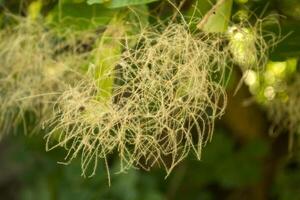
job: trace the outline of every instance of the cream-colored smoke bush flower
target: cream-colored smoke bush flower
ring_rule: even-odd
[[[280,27],[277,15],[270,15],[270,16],[260,19],[257,18],[255,23],[253,24],[245,20],[239,24],[235,24],[228,28],[228,34],[229,44],[228,46],[232,55],[233,62],[237,64],[244,72],[250,69],[255,70],[259,72],[263,71],[266,64],[268,60],[268,54],[270,49],[276,45],[279,41],[280,35],[276,35],[272,32],[265,29],[267,27],[271,25],[279,29],[280,33]]]
[[[100,158],[104,159],[107,167],[107,158],[114,153],[119,155],[121,172],[133,166],[143,168],[147,170],[156,165],[164,167],[168,175],[176,165],[192,151],[200,160],[202,147],[211,139],[214,129],[214,120],[218,118],[223,114],[226,103],[226,96],[224,88],[225,78],[225,72],[227,68],[228,50],[220,48],[223,39],[219,36],[211,37],[204,33],[192,34],[185,25],[172,23],[167,26],[154,27],[142,30],[134,47],[129,47],[126,42],[119,63],[111,73],[107,73],[96,80],[91,79],[82,82],[76,87],[71,88],[62,94],[56,105],[56,113],[50,124],[51,132],[46,135],[47,141],[47,151],[62,146],[69,152],[65,158],[67,164],[79,155],[82,165],[83,175],[94,175]],[[103,94],[107,89],[99,88],[98,82],[109,77],[115,77],[110,98],[102,98]]]
[[[53,105],[59,92],[62,92],[66,86],[77,79],[80,75],[76,71],[86,62],[83,54],[79,54],[73,38],[60,36],[46,26],[43,22],[26,18],[14,16],[10,16],[10,20],[16,24],[6,27],[0,31],[0,102],[0,137],[7,133],[12,132],[15,127],[22,123],[25,130],[34,124],[37,125],[51,114]],[[35,126],[30,129],[34,129],[39,126]],[[33,119],[37,122],[32,124]]]

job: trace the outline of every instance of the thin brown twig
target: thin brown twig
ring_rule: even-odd
[[[180,11],[183,6],[186,2],[186,0],[182,0],[184,1],[181,1],[177,9]],[[175,12],[171,20],[173,22],[177,16],[178,14],[178,12]]]

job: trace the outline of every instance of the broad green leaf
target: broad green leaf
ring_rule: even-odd
[[[94,71],[94,76],[98,83],[97,83],[101,93],[97,95],[101,100],[105,100],[110,99],[113,86],[114,78],[114,70],[116,65],[119,61],[121,54],[121,49],[122,45],[120,40],[125,33],[125,27],[123,21],[123,17],[117,14],[110,22],[107,27],[105,31],[98,42],[96,50],[94,57],[94,65],[92,70]]]
[[[36,1],[35,1],[30,4],[28,8],[28,17],[32,19],[37,19],[40,15],[40,14],[42,7],[42,1],[40,0]]]
[[[193,5],[187,10],[184,16],[188,17],[187,18],[188,23],[189,22],[191,30],[193,30],[197,29],[197,26],[200,21],[201,17],[202,19],[206,13],[211,9],[212,5],[212,3],[207,0],[195,0]],[[200,19],[196,21],[193,20],[196,19]]]
[[[121,56],[122,46],[121,41],[124,37],[125,34],[130,35],[135,35],[139,30],[140,26],[146,26],[148,23],[148,14],[147,16],[148,11],[147,6],[143,5],[132,7],[137,9],[135,15],[129,14],[129,15],[125,12],[119,11],[111,20],[108,25],[106,29],[97,43],[97,47],[96,51],[94,55],[94,77],[98,82],[98,86],[100,89],[101,94],[97,97],[104,101],[110,98],[113,86],[114,80],[114,70],[119,61]],[[136,40],[132,39],[128,41],[129,45],[134,45],[135,41]],[[137,24],[139,25],[137,28]]]
[[[213,6],[211,10],[206,13],[206,14],[198,25],[198,28],[206,32],[210,32],[217,33],[224,32],[227,30],[230,19],[233,1],[231,0],[218,0],[216,4]]]
[[[145,4],[157,1],[159,0],[88,0],[87,3],[91,5],[94,4],[104,4],[106,7],[111,8],[118,8],[123,7],[136,5]]]
[[[49,13],[47,17],[47,21],[51,23],[59,23],[62,30],[67,29],[82,30],[86,30],[86,29],[98,27],[102,25],[106,25],[112,18],[116,11],[106,8],[102,5],[94,5],[90,6],[83,2],[84,3],[63,3],[60,8],[58,5]]]
[[[97,3],[101,4],[110,2],[112,0],[87,0],[87,3],[91,5],[92,4],[97,4]]]
[[[187,12],[187,16],[191,16],[197,18],[201,18],[208,12],[210,8],[212,8],[213,5],[211,1],[207,0],[195,0],[194,4],[191,6],[190,7],[188,11]]]

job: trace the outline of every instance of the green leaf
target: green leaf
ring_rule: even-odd
[[[101,26],[107,24],[112,18],[116,12],[114,10],[108,9],[102,5],[94,5],[90,6],[85,3],[63,3],[60,8],[58,5],[49,13],[47,17],[47,21],[51,23],[58,24],[62,31],[66,29],[79,30],[84,30]]]
[[[87,3],[91,5],[92,4],[100,3],[99,4],[110,2],[110,0],[88,0]]]
[[[95,72],[94,71],[94,76],[97,81],[98,86],[101,90],[99,96],[100,99],[105,101],[111,97],[114,79],[114,69],[120,58],[121,54],[121,49],[122,45],[120,40],[125,33],[125,28],[123,20],[123,16],[119,15],[115,15],[110,22],[105,31],[102,35],[98,42],[96,51],[94,56],[95,64],[94,68]]]
[[[157,1],[159,0],[89,0],[86,2],[90,5],[98,3],[99,4],[104,4],[106,7],[111,8],[118,8],[123,7],[136,5],[145,4]]]
[[[203,17],[202,21],[198,24],[198,28],[206,32],[210,32],[217,33],[224,32],[227,30],[230,19],[233,1],[231,0],[219,0],[212,8],[211,10],[207,12],[207,14]]]

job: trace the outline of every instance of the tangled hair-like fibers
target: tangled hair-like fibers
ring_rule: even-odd
[[[58,95],[57,94],[62,91],[70,80],[75,80],[79,75],[71,68],[79,68],[79,64],[83,63],[82,55],[74,56],[75,52],[75,48],[66,50],[66,46],[72,46],[73,40],[65,41],[62,37],[60,38],[41,21],[34,21],[23,17],[11,16],[14,25],[6,27],[0,31],[0,61],[1,59],[0,68],[0,137],[9,132],[13,131],[18,124],[23,124],[26,132],[31,125],[30,132],[35,130],[37,124],[47,117],[52,111],[53,103]],[[36,122],[32,125],[32,119]]]
[[[296,134],[300,134],[300,103],[299,105],[300,97],[300,93],[299,89],[300,85],[300,76],[296,75],[293,79],[293,81],[289,84],[286,89],[287,97],[283,99],[281,98],[276,98],[269,103],[268,108],[268,114],[270,119],[272,120],[273,124],[270,130],[271,134],[276,134],[287,130],[289,133],[289,149],[291,150],[293,143],[295,133]]]
[[[110,154],[117,153],[120,160],[120,172],[132,166],[140,167],[148,170],[156,164],[164,167],[168,175],[176,165],[186,157],[191,150],[200,160],[202,147],[211,139],[214,129],[214,120],[223,114],[226,103],[226,95],[223,87],[228,54],[228,50],[221,50],[220,46],[222,42],[219,36],[212,38],[203,33],[192,34],[185,25],[172,23],[165,27],[161,26],[142,30],[137,40],[137,45],[133,48],[125,45],[121,60],[112,74],[106,74],[103,79],[115,75],[115,81],[110,99],[106,100],[100,97],[104,88],[97,88],[97,81],[88,80],[65,92],[57,102],[57,112],[50,125],[53,129],[46,137],[48,150],[61,146],[67,149],[66,164],[79,155],[81,155],[83,175],[94,175],[99,158],[104,158],[107,167],[107,159]]]

